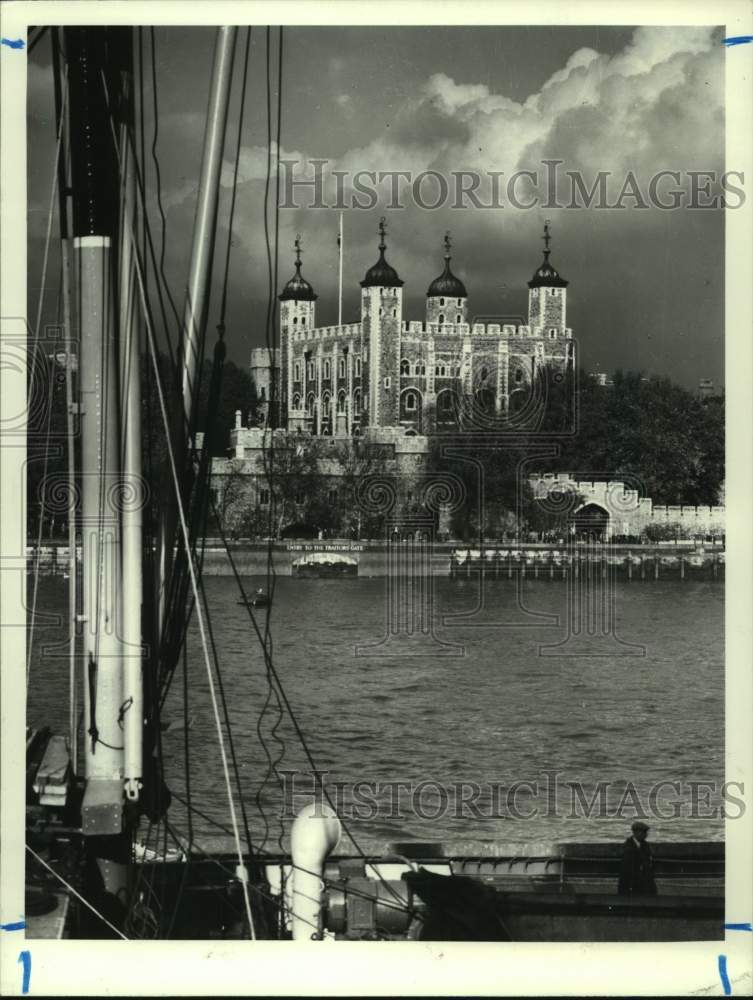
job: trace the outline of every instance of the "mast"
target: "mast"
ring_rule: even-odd
[[[73,200],[73,242],[77,279],[80,354],[78,383],[81,442],[82,605],[84,628],[82,648],[86,734],[85,763],[86,785],[81,811],[82,830],[100,872],[104,888],[118,908],[127,884],[127,865],[130,859],[130,837],[124,809],[125,758],[123,722],[129,712],[123,684],[123,610],[121,512],[128,489],[121,470],[121,398],[118,375],[120,359],[116,299],[117,281],[119,169],[113,138],[113,118],[127,114],[128,102],[121,101],[121,78],[129,79],[132,73],[131,29],[78,27],[64,29],[70,91],[70,139]]]
[[[120,403],[122,422],[120,457],[124,491],[121,506],[123,620],[122,631],[124,659],[123,674],[123,705],[127,706],[123,720],[125,795],[130,802],[138,800],[143,772],[143,734],[144,698],[142,674],[143,532],[143,516],[146,488],[142,475],[141,444],[141,397],[140,382],[141,326],[137,295],[133,234],[137,231],[136,166],[132,139],[134,118],[133,109],[132,77],[125,69],[122,73],[123,111],[119,145],[122,180],[119,275],[119,327]]]
[[[71,297],[70,219],[70,188],[69,167],[70,163],[69,128],[66,121],[62,133],[64,140],[62,154],[58,160],[58,190],[61,245],[62,290],[65,360],[66,430],[69,504],[68,519],[69,679],[69,751],[74,773],[77,769],[78,747],[78,692],[76,662],[77,604],[77,531],[74,388],[73,383],[73,343]],[[62,115],[68,113],[63,103],[60,60],[60,29],[55,27],[51,30],[56,127],[60,128]]]
[[[193,433],[198,382],[197,378],[202,360],[217,217],[220,179],[237,28],[225,26],[217,30],[192,246],[191,260],[184,307],[178,374],[182,391],[183,409],[177,412],[172,437],[177,469],[184,471],[189,435]],[[161,530],[159,568],[160,582],[159,633],[164,634],[177,519],[175,504],[169,504],[166,508]]]

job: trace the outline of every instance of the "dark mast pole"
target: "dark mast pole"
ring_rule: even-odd
[[[124,708],[124,665],[121,527],[122,455],[119,339],[117,302],[120,198],[120,174],[115,139],[131,113],[132,59],[131,28],[78,27],[64,29],[65,53],[68,67],[71,174],[73,201],[72,237],[77,279],[77,313],[79,344],[79,401],[81,462],[82,607],[83,613],[82,668],[84,678],[86,787],[81,808],[81,823],[88,850],[98,872],[101,905],[115,923],[122,919],[127,892],[131,834],[124,796],[125,774],[124,731],[121,725]]]

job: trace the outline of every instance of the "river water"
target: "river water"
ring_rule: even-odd
[[[439,841],[457,849],[496,843],[527,845],[576,840],[622,841],[638,807],[648,814],[652,841],[721,840],[724,832],[718,795],[724,778],[724,729],[723,582],[616,582],[616,635],[567,643],[568,591],[565,581],[489,581],[479,610],[478,581],[434,580],[434,633],[414,641],[398,635],[385,644],[387,579],[301,580],[277,578],[270,618],[274,663],[312,756],[360,846],[377,851],[392,841]],[[205,582],[241,779],[244,806],[255,845],[286,843],[290,811],[309,799],[310,766],[287,714],[279,715],[269,689],[259,645],[231,578],[209,577]],[[194,835],[205,848],[219,847],[230,816],[202,646],[194,617],[188,637],[191,799],[210,819],[194,816]],[[27,721],[67,731],[67,669],[65,661],[43,652],[62,637],[61,626],[44,625],[35,634]],[[184,798],[184,734],[176,725],[163,736],[169,786]],[[39,607],[64,619],[67,599],[64,580],[51,577],[40,580]],[[181,682],[177,676],[164,711],[169,723],[183,718]],[[189,820],[177,800],[170,812],[173,827],[185,836]],[[269,776],[267,751],[284,778],[284,785]],[[256,611],[262,629],[268,612]],[[265,582],[247,578],[248,589]]]

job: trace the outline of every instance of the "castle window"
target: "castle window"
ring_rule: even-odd
[[[460,306],[462,305],[462,301],[461,298],[458,298],[457,301],[457,305]]]
[[[550,328],[549,333],[551,339],[557,338],[556,337],[556,332],[557,334],[556,328]]]
[[[301,324],[302,326],[306,326],[306,317],[301,317]]]
[[[294,366],[294,381],[299,382],[301,375],[300,363],[296,362]]]
[[[481,379],[484,380],[488,377],[489,371],[487,367],[483,367],[481,370],[480,375]]]
[[[266,387],[261,385],[260,389],[259,398],[261,402],[267,401],[266,400]]]
[[[454,403],[452,394],[448,389],[438,394],[437,398],[439,411],[445,414],[450,413],[454,410]]]
[[[401,375],[410,375],[410,362],[406,359],[402,359],[400,366],[400,371]]]
[[[415,374],[421,376],[425,376],[426,372],[426,368],[425,363],[421,362],[417,362],[415,366]]]
[[[353,401],[354,415],[359,415],[361,410],[361,394],[359,389],[356,389],[353,396]]]
[[[269,505],[270,495],[269,490],[265,488],[259,489],[259,503],[261,506],[265,506]]]
[[[522,382],[524,377],[523,372],[521,369],[517,369],[515,373],[515,382],[518,383]]]
[[[435,365],[435,375],[439,377],[445,377],[447,372],[446,369],[446,365],[443,363]]]
[[[455,322],[458,323],[462,322],[461,321],[461,314],[458,314],[457,313]]]
[[[294,317],[293,320],[293,324],[294,326],[297,325],[298,321],[297,317]]]
[[[557,292],[557,289],[555,288],[551,288],[550,291],[550,296],[556,296]]]
[[[340,358],[338,362],[338,374],[340,378],[344,378],[346,373],[345,360],[344,358]]]
[[[331,488],[328,492],[328,503],[333,506],[337,504],[338,500],[338,492],[337,488]]]
[[[293,410],[300,410],[301,399],[300,394],[296,393],[293,397]]]
[[[439,314],[438,319],[439,324],[444,324],[445,322],[445,318],[444,314]]]
[[[345,413],[346,407],[346,397],[345,392],[341,390],[338,396],[337,409],[338,413]]]
[[[417,408],[417,401],[416,392],[411,391],[406,393],[405,400],[405,408],[406,412],[415,412]]]
[[[361,377],[361,371],[362,367],[361,362],[361,358],[357,357],[355,360],[355,373],[356,377]]]
[[[392,313],[393,318],[396,317],[396,308],[393,308]]]
[[[439,302],[440,306],[444,306],[445,302],[444,298],[440,298]],[[440,317],[440,322],[442,321]]]
[[[391,380],[390,376],[385,376],[383,381],[384,387],[385,389],[389,389],[391,385]]]
[[[329,359],[323,362],[323,379],[330,379],[331,368]]]

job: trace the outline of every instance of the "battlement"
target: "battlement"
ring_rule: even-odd
[[[362,323],[347,324],[308,328],[293,328],[292,335],[292,341],[318,341],[337,338],[347,338],[356,337],[360,338],[362,331]]]
[[[501,337],[513,339],[527,338],[532,339],[550,339],[550,332],[549,328],[510,324],[486,323],[425,323],[421,321],[404,321],[402,325],[402,333],[412,337],[448,336],[467,337]],[[558,339],[572,339],[572,329],[566,327],[563,331],[558,331]]]
[[[639,534],[651,524],[676,524],[687,529],[706,532],[724,530],[725,510],[724,506],[654,505],[649,497],[640,497],[637,490],[627,488],[622,481],[585,481],[575,480],[570,473],[539,473],[528,476],[535,498],[544,499],[552,492],[570,492],[582,498],[576,510],[591,504],[602,507],[623,534]]]

